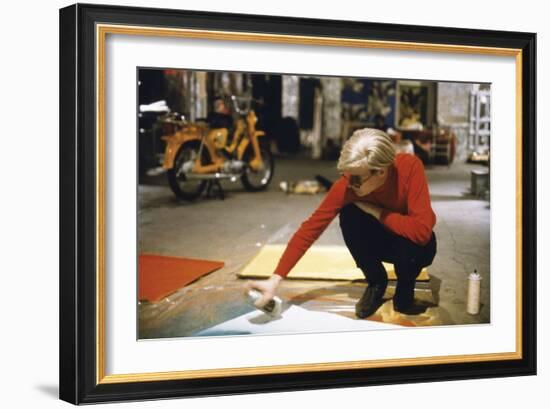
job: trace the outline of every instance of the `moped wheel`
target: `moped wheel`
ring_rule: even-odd
[[[274,158],[268,147],[260,145],[260,153],[263,164],[262,168],[256,171],[249,166],[247,166],[245,171],[241,177],[241,181],[244,187],[249,191],[260,191],[266,189],[272,179],[274,171]],[[251,149],[249,151],[246,160],[250,161],[254,155]]]
[[[174,194],[180,199],[185,200],[193,200],[199,197],[206,187],[206,181],[198,179],[191,179],[186,176],[186,168],[189,169],[199,155],[199,143],[186,143],[179,148],[174,161],[174,167],[167,172],[167,174],[169,185]],[[203,149],[202,158],[202,163],[205,164],[208,154],[205,149]]]

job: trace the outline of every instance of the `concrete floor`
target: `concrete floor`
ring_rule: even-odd
[[[253,310],[243,299],[243,280],[236,277],[236,273],[253,257],[262,245],[268,243],[286,243],[297,228],[319,204],[324,195],[286,195],[279,190],[279,182],[285,180],[312,179],[317,173],[334,180],[337,176],[335,162],[277,157],[273,181],[267,191],[256,193],[245,192],[240,183],[223,182],[227,195],[225,200],[202,198],[193,203],[177,201],[165,182],[165,176],[149,178],[139,186],[139,252],[174,256],[200,258],[225,261],[225,267],[198,280],[156,303],[139,302],[139,339],[187,336]],[[469,195],[470,171],[480,166],[456,163],[450,167],[436,166],[427,168],[433,207],[438,219],[435,229],[438,240],[438,252],[433,263],[429,268],[431,280],[428,286],[417,286],[416,297],[424,308],[419,314],[407,316],[393,312],[391,298],[394,288],[390,285],[386,294],[387,301],[370,320],[414,326],[490,323],[490,233],[489,202]],[[354,318],[354,304],[364,291],[365,283],[359,282],[285,280],[281,283],[279,294],[286,302],[313,310],[326,311]],[[479,315],[473,316],[466,313],[467,275],[475,269],[482,275],[481,308]],[[344,244],[336,219],[315,244]]]

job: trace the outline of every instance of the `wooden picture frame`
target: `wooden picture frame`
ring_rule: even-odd
[[[73,5],[60,10],[60,398],[73,404],[227,394],[297,390],[525,375],[536,374],[536,165],[535,156],[536,94],[536,35],[532,33],[509,32],[266,16],[92,5]],[[106,224],[105,190],[105,38],[110,35],[204,39],[265,44],[288,44],[392,50],[396,52],[439,52],[485,56],[507,56],[515,59],[516,119],[516,267],[516,334],[515,351],[484,354],[360,361],[332,362],[143,373],[108,374],[105,370],[106,327],[105,320],[106,269],[105,228]]]

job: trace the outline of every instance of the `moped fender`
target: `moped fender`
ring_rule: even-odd
[[[173,134],[168,136],[164,136],[160,138],[166,141],[166,145],[163,164],[163,169],[171,169],[173,168],[176,155],[180,147],[185,143],[192,141],[201,141],[201,134],[182,132],[177,132]]]

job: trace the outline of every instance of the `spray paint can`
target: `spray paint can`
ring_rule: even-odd
[[[467,313],[474,315],[479,314],[480,304],[480,295],[481,277],[475,269],[473,273],[469,274],[468,279],[467,305]]]
[[[248,291],[247,290],[246,295],[247,301],[253,306],[259,309],[270,316],[275,318],[281,315],[282,309],[282,300],[276,296],[267,302],[264,306],[260,308],[255,305],[255,302],[262,297],[262,293],[254,289],[252,289]]]

